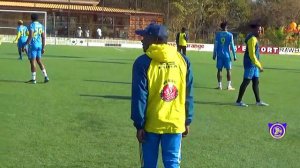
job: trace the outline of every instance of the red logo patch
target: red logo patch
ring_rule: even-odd
[[[162,100],[163,100],[167,102],[169,102],[175,99],[178,95],[178,91],[176,87],[174,87],[176,86],[170,83],[166,84],[163,88],[162,93],[161,91],[161,96]]]

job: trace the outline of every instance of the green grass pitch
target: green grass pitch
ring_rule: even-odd
[[[31,78],[29,63],[26,59],[22,61],[17,60],[17,47],[13,44],[1,44],[0,50],[0,168],[135,168],[139,167],[138,145],[135,135],[135,130],[130,119],[131,73],[132,65],[136,57],[142,54],[142,49],[58,46],[47,46],[43,60],[50,78],[50,83],[44,84],[41,71],[37,72],[37,85],[23,83]],[[233,105],[236,99],[243,74],[242,61],[242,55],[238,55],[238,60],[233,65],[232,76],[233,85],[237,91],[217,90],[213,89],[217,84],[215,63],[212,59],[212,54],[204,52],[191,52],[187,51],[192,63],[194,74],[195,115],[189,136],[183,140],[181,168],[247,168],[300,167],[299,159],[300,153],[299,95],[300,57],[296,56],[262,55],[262,61],[266,71],[261,74],[260,83],[260,91],[262,100],[270,104],[270,107],[258,107],[254,105],[255,101],[251,85],[247,89],[243,100],[250,105],[246,108],[237,107]],[[273,139],[268,132],[268,122],[286,122],[288,125],[285,137],[280,140]],[[226,75],[223,71],[223,87],[226,87]],[[163,167],[160,159],[159,167]]]

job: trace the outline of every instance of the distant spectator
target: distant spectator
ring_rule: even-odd
[[[83,32],[80,26],[79,28],[78,26],[77,31],[77,37],[80,38],[82,37],[82,34]]]
[[[102,31],[99,27],[96,31],[97,31],[97,37],[100,39],[102,36]]]
[[[178,52],[180,52],[184,55],[186,55],[186,51],[188,38],[189,38],[187,32],[186,34],[186,29],[184,26],[181,30],[181,32],[177,33],[176,38],[176,43]]]
[[[86,29],[85,30],[85,37],[88,38],[90,37],[90,32],[88,28]]]

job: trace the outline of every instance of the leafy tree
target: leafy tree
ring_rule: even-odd
[[[124,8],[128,8],[137,10],[163,13],[165,18],[165,23],[168,27],[170,32],[170,40],[175,40],[175,34],[180,31],[181,27],[186,27],[190,35],[190,41],[197,42],[212,42],[215,32],[219,30],[219,24],[225,20],[229,22],[229,31],[246,34],[247,30],[247,26],[250,20],[257,19],[259,18],[264,26],[269,38],[278,38],[278,41],[282,41],[282,36],[275,32],[275,28],[288,25],[292,20],[299,24],[300,24],[300,0],[257,0],[253,2],[249,0],[150,0],[100,0],[100,5],[104,3],[105,6]],[[275,44],[280,42],[271,42]]]

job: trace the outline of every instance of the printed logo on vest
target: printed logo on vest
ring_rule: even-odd
[[[162,100],[167,101],[165,102],[169,102],[175,99],[176,99],[176,98],[178,95],[178,91],[176,87],[173,83],[167,83],[163,88],[161,92],[161,96]]]

